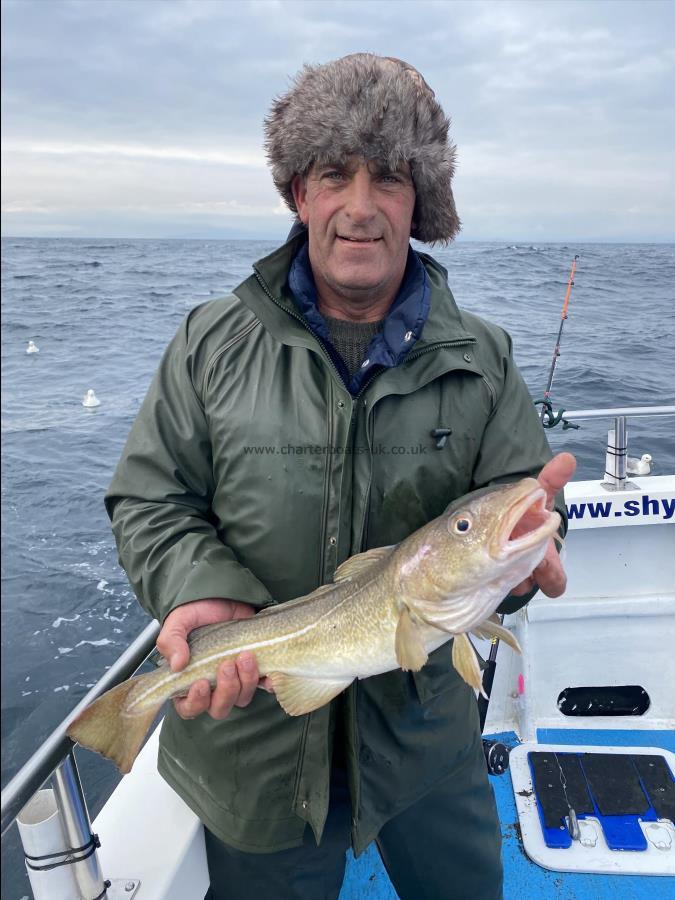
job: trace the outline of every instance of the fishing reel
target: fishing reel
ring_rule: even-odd
[[[535,406],[542,405],[541,418],[542,424],[544,428],[553,428],[562,422],[562,429],[565,430],[571,429],[578,430],[580,425],[575,424],[564,418],[564,407],[554,411],[550,400],[547,399],[535,400]]]
[[[509,751],[506,745],[499,741],[482,739],[484,754],[489,774],[494,775],[502,775],[509,767]]]

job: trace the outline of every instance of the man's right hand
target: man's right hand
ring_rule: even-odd
[[[201,679],[191,685],[187,696],[173,700],[179,717],[191,720],[206,711],[213,719],[225,719],[234,706],[245,707],[250,703],[258,686],[271,690],[268,680],[260,678],[256,661],[252,652],[242,652],[236,660],[227,660],[218,667],[216,687],[212,691],[208,679]],[[220,598],[214,598],[194,601],[177,607],[166,618],[157,639],[157,649],[168,660],[172,672],[178,672],[185,668],[189,661],[190,654],[187,636],[195,629],[201,626],[238,619],[250,618],[256,613],[255,609],[247,604]]]

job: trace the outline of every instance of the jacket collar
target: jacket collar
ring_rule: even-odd
[[[318,308],[316,287],[309,259],[308,244],[304,243],[291,263],[288,279],[288,285],[294,297],[299,310],[314,332],[324,344],[351,393],[356,395],[365,381],[369,379],[375,369],[398,366],[421,335],[429,313],[430,301],[430,288],[426,272],[415,251],[409,248],[407,264],[401,287],[388,312],[381,329],[372,339],[366,351],[361,368],[350,378],[343,360],[332,344],[330,333],[324,318]]]
[[[282,245],[266,257],[253,264],[254,274],[233,291],[247,303],[270,331],[281,341],[294,345],[315,346],[317,338],[311,333],[311,326],[300,313],[288,283],[288,278],[293,260],[306,241],[306,233],[300,233]],[[473,336],[467,329],[447,283],[447,270],[428,254],[416,252],[416,256],[423,266],[427,280],[429,293],[429,311],[420,334],[413,344],[413,349],[417,351],[437,343],[445,343],[449,341],[474,340]],[[261,286],[269,298],[265,301],[260,295]]]

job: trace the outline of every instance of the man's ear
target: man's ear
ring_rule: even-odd
[[[305,177],[296,174],[291,183],[291,188],[295,204],[298,211],[298,217],[303,224],[307,227],[309,219],[307,201],[307,186]]]

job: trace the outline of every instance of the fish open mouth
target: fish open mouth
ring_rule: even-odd
[[[523,487],[528,492],[515,499],[512,505],[507,510],[503,525],[497,536],[497,556],[504,559],[535,546],[555,534],[560,524],[560,514],[546,508],[546,492],[533,478],[530,486],[523,482]]]

